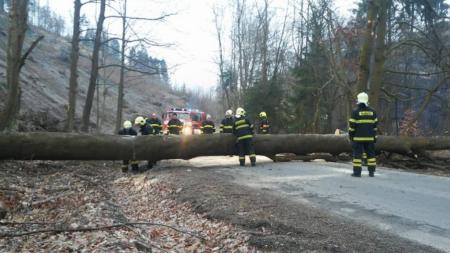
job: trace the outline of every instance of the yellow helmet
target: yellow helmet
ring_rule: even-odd
[[[126,129],[128,129],[132,127],[132,125],[131,121],[128,120],[123,123],[123,127]]]
[[[245,110],[242,108],[240,107],[236,109],[236,115],[234,115],[238,118],[242,116],[245,116]]]
[[[357,95],[357,104],[361,104],[361,103],[366,105],[367,106],[368,106],[369,98],[367,93],[363,92],[362,92]]]
[[[264,112],[260,112],[259,117],[263,118],[267,117],[267,116],[266,112],[262,111]]]
[[[233,113],[234,112],[230,109],[231,110],[227,110],[225,113],[225,116],[227,116],[231,117]]]
[[[135,125],[145,125],[146,121],[144,117],[140,116],[138,116],[135,120]]]

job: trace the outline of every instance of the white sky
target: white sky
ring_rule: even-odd
[[[128,16],[147,17],[157,17],[164,13],[177,13],[176,15],[169,17],[165,23],[141,21],[136,21],[134,30],[141,36],[147,37],[160,43],[170,43],[174,45],[169,48],[152,47],[148,48],[151,56],[165,59],[169,66],[172,84],[180,85],[184,83],[190,88],[210,89],[217,84],[218,71],[216,63],[218,48],[213,17],[212,9],[215,4],[225,4],[233,1],[219,0],[128,0]],[[72,23],[73,9],[73,0],[40,0],[41,5],[48,3],[55,12],[67,18],[68,23]],[[349,12],[355,5],[355,0],[334,0],[338,13],[348,16]],[[91,24],[95,23],[95,14],[98,8],[92,4],[83,6],[82,10],[91,20]],[[108,25],[108,29],[118,34],[122,31],[119,21]],[[289,0],[271,0],[278,6],[286,6]]]

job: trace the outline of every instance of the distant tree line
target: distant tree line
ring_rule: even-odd
[[[217,57],[219,72],[218,94],[224,105],[224,109],[245,106],[250,115],[257,115],[259,111],[267,111],[276,132],[332,133],[336,127],[346,131],[349,114],[355,105],[355,97],[358,92],[365,91],[369,93],[371,105],[379,111],[380,131],[389,134],[402,134],[402,130],[414,125],[421,134],[446,134],[450,131],[449,76],[450,38],[449,5],[443,0],[360,0],[349,18],[343,18],[336,12],[334,2],[326,0],[292,0],[284,9],[267,0],[259,1],[233,0],[231,4],[217,5],[214,11],[219,53]],[[224,22],[231,17],[232,25]]]

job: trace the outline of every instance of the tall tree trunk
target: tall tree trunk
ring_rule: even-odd
[[[371,107],[378,109],[379,98],[382,85],[384,68],[385,56],[385,39],[386,35],[387,15],[387,11],[389,7],[389,0],[380,0],[378,8],[378,16],[379,14],[376,36],[376,46],[374,56],[373,74],[371,78],[369,95]]]
[[[99,53],[101,45],[101,41],[103,28],[103,24],[105,19],[105,14],[106,0],[100,0],[100,9],[99,18],[97,24],[96,34],[92,56],[91,72],[86,100],[83,112],[82,121],[82,126],[81,130],[85,132],[89,131],[90,116],[95,92],[95,88],[97,81],[98,73],[99,57]]]
[[[5,4],[4,0],[0,0],[0,14],[4,14],[5,13],[4,4]]]
[[[5,108],[0,118],[0,131],[7,129],[12,129],[15,123],[16,118],[20,108],[20,70],[24,63],[24,58],[22,55],[22,50],[26,31],[28,27],[27,23],[28,13],[28,0],[12,0],[9,13],[10,19],[8,37],[7,60],[7,73],[8,95]]]
[[[126,30],[127,22],[126,18],[127,12],[127,0],[124,0],[123,6],[124,14],[123,12],[122,23],[122,31],[121,54],[121,60],[120,77],[118,89],[117,111],[116,115],[116,119],[115,132],[118,132],[121,127],[122,123],[122,119],[124,94],[124,85],[125,65],[125,61],[126,39]]]
[[[76,102],[78,82],[78,68],[79,50],[80,28],[80,18],[81,4],[81,0],[74,0],[74,21],[72,40],[71,44],[72,48],[71,53],[70,80],[69,78],[69,104],[67,112],[67,119],[65,127],[65,131],[69,132],[74,130],[74,122],[76,111]]]
[[[374,21],[377,13],[376,8],[375,0],[368,0],[367,22],[364,41],[360,53],[360,60],[357,86],[356,93],[367,91],[367,87],[369,79],[370,65],[374,38],[373,33]]]

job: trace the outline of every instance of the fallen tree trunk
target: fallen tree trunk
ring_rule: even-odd
[[[181,136],[141,136],[135,137],[111,135],[96,135],[61,133],[16,133],[14,134],[0,134],[0,159],[32,160],[126,160],[131,159],[156,161],[166,159],[188,159],[199,156],[230,155],[235,153],[235,138],[231,135],[224,134]],[[281,153],[293,153],[297,155],[304,155],[314,153],[329,153],[335,155],[351,151],[351,146],[346,136],[324,135],[257,135],[254,139],[254,143],[257,154],[272,157]],[[401,137],[380,136],[376,146],[377,150],[410,155],[423,150],[443,150],[450,149],[450,137],[419,137],[415,138]]]

